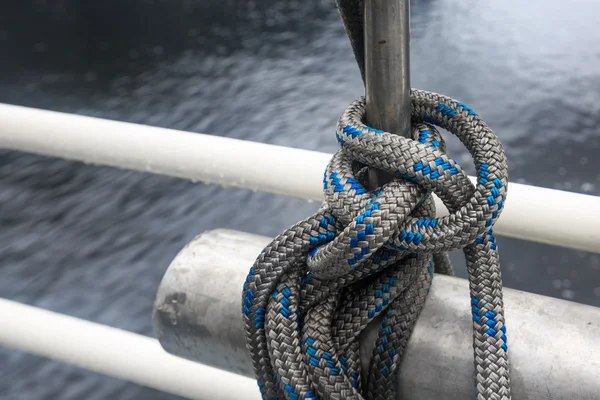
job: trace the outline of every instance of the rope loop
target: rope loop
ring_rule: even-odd
[[[324,178],[325,201],[339,221],[347,227],[333,241],[313,252],[308,259],[309,268],[314,275],[324,278],[334,278],[356,268],[384,245],[396,248],[404,253],[420,251],[445,252],[466,246],[490,229],[499,216],[505,200],[507,180],[506,163],[501,144],[493,133],[470,108],[447,97],[420,91],[413,91],[413,117],[417,122],[413,128],[413,139],[397,136],[365,125],[365,102],[363,98],[351,104],[339,119],[336,136],[343,148],[331,160]],[[474,157],[479,176],[477,187],[473,186],[466,174],[457,163],[446,155],[444,142],[430,122],[436,122],[460,138]],[[416,205],[406,199],[417,199],[416,187],[405,184],[402,180],[414,182],[428,193],[436,193],[452,213],[439,219],[414,217],[399,219],[399,215],[408,217]],[[362,165],[393,173],[397,178],[377,193],[366,191],[361,181],[354,176],[352,161],[358,161]],[[348,234],[361,225],[357,239]],[[363,223],[366,216],[369,222]]]
[[[462,103],[435,93],[412,90],[412,138],[404,138],[365,125],[365,98],[352,102],[339,119],[336,136],[341,148],[331,159],[323,178],[325,200],[316,214],[296,224],[275,238],[259,256],[250,271],[244,287],[242,308],[245,321],[247,344],[251,353],[258,382],[264,399],[396,399],[398,369],[404,349],[426,300],[434,272],[453,274],[446,252],[462,247],[466,257],[470,284],[473,322],[477,400],[510,400],[507,350],[498,253],[492,229],[503,208],[507,185],[507,163],[501,143],[475,112]],[[461,140],[473,157],[478,176],[474,186],[459,165],[445,154],[445,144],[435,126],[448,130]],[[376,318],[380,318],[377,339],[371,355],[360,354],[359,334]],[[395,178],[376,190],[366,190],[366,172],[369,167],[392,173]],[[432,192],[440,198],[451,213],[436,219]],[[371,361],[366,372],[361,369],[360,356]]]

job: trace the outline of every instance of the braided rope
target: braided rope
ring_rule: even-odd
[[[323,180],[325,200],[316,214],[299,222],[279,235],[263,250],[250,270],[243,291],[243,308],[247,345],[251,353],[257,379],[264,399],[396,399],[397,371],[403,352],[428,293],[434,270],[439,273],[453,273],[446,252],[462,247],[466,257],[471,295],[477,400],[510,400],[509,376],[499,259],[492,228],[503,207],[507,184],[507,165],[503,147],[492,131],[469,107],[444,96],[414,89],[411,94],[413,138],[404,138],[364,125],[365,103],[363,98],[351,104],[339,119],[336,136],[342,148],[330,160]],[[473,156],[478,173],[477,185],[473,185],[458,164],[446,155],[444,141],[433,125],[446,129],[458,137]],[[362,330],[379,315],[383,316],[368,371],[360,371],[358,338]],[[396,175],[392,181],[375,191],[365,190],[366,167],[387,171]],[[431,192],[439,196],[451,214],[436,219]]]

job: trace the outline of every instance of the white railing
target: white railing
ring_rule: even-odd
[[[163,350],[157,340],[144,336],[7,300],[0,299],[0,319],[3,323],[0,332],[0,345],[5,346],[81,367],[96,372],[195,400],[217,399],[222,400],[237,400],[242,399],[257,400],[261,398],[256,382],[251,379],[180,358],[169,354]],[[9,368],[4,364],[1,368]]]
[[[331,155],[323,153],[193,133],[7,105],[0,105],[0,148],[4,148],[81,161],[87,163],[110,166],[167,175],[181,178],[255,190],[320,201],[322,197],[322,176]],[[511,183],[505,209],[495,228],[496,234],[554,245],[600,253],[600,197]],[[447,212],[438,199],[439,214]]]
[[[80,161],[86,163],[124,168],[296,197],[318,201],[322,199],[322,175],[330,154],[120,122],[0,104],[0,148],[22,151]],[[0,299],[0,321],[9,321],[0,331],[0,344],[82,367],[101,373],[193,399],[260,399],[255,381],[167,354],[154,339],[5,300]],[[600,197],[579,194],[512,183],[503,215],[496,227],[496,232],[501,235],[600,253]],[[447,212],[438,200],[440,213]]]

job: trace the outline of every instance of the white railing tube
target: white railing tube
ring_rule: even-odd
[[[245,188],[318,201],[322,199],[322,175],[331,155],[323,153],[154,127],[8,105],[0,104],[0,148],[22,151],[80,161],[88,163],[149,172],[198,181]],[[505,210],[495,227],[495,233],[505,236],[600,253],[600,197],[510,183]],[[438,200],[439,214],[447,212]]]
[[[257,400],[261,398],[256,382],[252,379],[183,359],[169,354],[163,350],[157,340],[137,334],[52,312],[0,298],[0,320],[2,324],[0,331],[0,345],[74,365],[109,376],[128,381],[194,400],[237,400],[242,399]],[[1,368],[10,368],[6,365]]]

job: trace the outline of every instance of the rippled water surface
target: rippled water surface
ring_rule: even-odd
[[[11,2],[4,0],[0,14],[0,102],[8,103],[310,149],[333,152],[337,145],[332,132],[341,110],[364,91],[348,42],[331,0],[282,1],[200,0],[78,2],[74,0],[59,0]],[[196,233],[221,226],[271,236],[315,210],[318,205],[299,200],[78,163],[0,150],[0,296],[151,336],[151,307],[157,286],[170,260]],[[486,119],[505,144],[511,166],[511,181],[600,195],[600,29],[600,3],[590,0],[556,1],[504,1],[414,0],[412,7],[412,86],[447,94],[467,103]],[[15,351],[0,349],[0,400],[87,400],[176,399],[169,395]],[[596,255],[500,237],[499,242],[506,286],[600,306],[600,257]],[[470,159],[457,141],[450,141],[448,152],[465,166]],[[455,256],[458,272],[464,276],[463,259]]]

